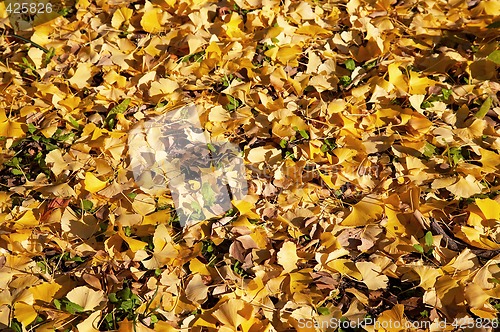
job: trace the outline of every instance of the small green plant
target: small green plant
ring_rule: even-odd
[[[225,105],[226,111],[227,109],[230,113],[231,112],[235,110],[239,107],[241,106],[241,101],[233,96],[227,95],[228,101],[229,102]]]
[[[433,254],[434,248],[434,241],[432,233],[429,231],[425,234],[424,238],[425,246],[423,246],[420,244],[414,244],[413,246],[416,251],[425,256],[430,256]]]
[[[77,304],[70,301],[65,297],[61,299],[54,299],[53,303],[55,307],[59,310],[65,311],[71,314],[79,313],[84,312],[84,308]]]
[[[205,56],[205,50],[198,52],[184,56],[180,58],[180,62],[202,62]]]
[[[109,301],[113,309],[104,317],[103,323],[105,328],[109,330],[117,329],[118,323],[122,321],[126,318],[131,321],[137,321],[137,314],[136,310],[142,303],[141,299],[135,294],[131,290],[127,285],[123,289],[115,293],[110,293],[108,296]]]
[[[322,307],[318,307],[317,310],[318,314],[323,315],[328,315],[330,314],[330,310],[326,307],[320,306]]]
[[[351,77],[347,76],[343,76],[341,77],[340,78],[340,82],[343,87],[346,87],[350,85],[352,81]]]
[[[127,109],[130,103],[131,99],[127,98],[122,101],[122,102],[111,109],[106,118],[105,121],[106,124],[109,129],[113,129],[115,125],[116,121],[116,115],[119,114],[123,114]]]
[[[356,64],[354,60],[353,59],[349,59],[347,60],[346,60],[344,64],[346,68],[347,69],[351,71],[352,71],[356,68]]]
[[[320,149],[322,152],[326,152],[333,151],[336,147],[335,139],[333,138],[328,138],[324,140],[322,145]]]

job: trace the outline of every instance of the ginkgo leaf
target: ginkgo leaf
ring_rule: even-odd
[[[473,195],[481,193],[482,189],[479,183],[473,176],[469,174],[464,178],[460,177],[458,181],[455,183],[445,188],[458,197],[467,198],[471,197]]]
[[[89,172],[88,171],[85,175],[85,181],[84,179],[85,189],[91,193],[95,193],[103,189],[107,186],[107,182],[99,180],[95,175]]]
[[[239,27],[243,22],[243,20],[239,14],[235,12],[232,12],[229,22],[226,25],[226,34],[231,38],[241,38],[245,36],[245,34]]]
[[[225,303],[221,305],[218,309],[214,311],[213,316],[219,320],[223,325],[229,326],[235,329],[237,329],[245,319],[237,312],[242,309],[243,309],[244,305],[244,301],[237,299],[230,299]]]
[[[123,23],[127,21],[132,17],[133,11],[132,9],[126,7],[122,7],[115,11],[113,15],[111,22],[112,27],[116,29],[119,29]]]
[[[384,326],[384,330],[388,332],[396,332],[401,331],[402,326],[405,326],[404,309],[404,304],[396,304],[392,309],[384,311],[380,315],[377,319],[377,324],[380,326]]]
[[[299,258],[297,254],[297,248],[295,243],[289,241],[284,243],[277,255],[278,262],[284,269],[284,273],[288,273],[297,268],[297,263]]]
[[[72,85],[80,89],[81,89],[87,85],[87,81],[92,77],[92,68],[93,68],[91,63],[80,63],[77,68],[75,73],[73,75],[69,80],[68,82]]]
[[[480,209],[483,213],[486,219],[491,219],[500,220],[500,203],[496,201],[489,198],[485,198],[483,199],[477,199],[476,198],[475,203]]]
[[[417,266],[413,267],[413,271],[414,271],[418,274],[420,278],[420,282],[419,287],[421,287],[426,290],[433,288],[436,282],[437,278],[438,278],[443,275],[443,272],[439,269],[423,265],[424,266]]]
[[[0,136],[15,138],[25,137],[25,133],[22,127],[22,124],[18,122],[10,121],[3,121],[5,122],[0,122]]]
[[[412,71],[410,73],[409,88],[409,92],[412,94],[426,94],[426,89],[431,86],[436,85],[437,82],[425,77],[423,77],[416,72]]]
[[[351,261],[347,259],[335,259],[327,263],[327,266],[336,271],[344,275],[354,278],[358,280],[362,280],[363,278],[362,274],[360,273],[355,264]]]
[[[101,303],[106,301],[106,296],[102,290],[94,290],[87,286],[81,286],[75,288],[69,292],[66,296],[68,300],[82,307],[84,311],[93,310],[97,307],[101,305]]]
[[[186,296],[190,301],[202,304],[207,299],[209,287],[204,284],[203,280],[201,275],[195,274],[191,280],[189,281],[185,290]]]
[[[25,326],[27,326],[35,320],[38,314],[36,310],[34,309],[32,304],[27,304],[22,302],[18,302],[14,304],[14,317],[21,323]]]
[[[352,207],[352,210],[346,218],[342,221],[342,225],[347,226],[362,226],[366,225],[370,221],[376,219],[381,216],[383,212],[383,208],[380,201],[370,196],[367,196]]]
[[[365,283],[369,290],[385,289],[387,286],[389,281],[388,277],[381,273],[381,267],[371,262],[356,262],[356,267],[361,274],[363,283]]]
[[[49,303],[53,300],[54,296],[57,292],[63,286],[55,282],[52,283],[46,282],[43,283],[32,287],[31,286],[30,290],[33,294],[34,301],[35,300],[40,300]]]
[[[141,19],[140,23],[143,28],[146,32],[152,33],[156,33],[162,30],[162,25],[161,27],[160,21],[161,9],[154,6],[148,1],[146,1],[145,6],[145,12]]]

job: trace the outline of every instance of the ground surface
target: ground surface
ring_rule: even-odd
[[[335,330],[334,323],[377,319],[379,326],[365,326],[365,330],[398,331],[405,322],[433,323],[431,331],[452,330],[463,323],[475,328],[492,326],[500,308],[500,223],[499,39],[500,4],[495,1],[302,1],[242,0],[226,2],[208,1],[79,1],[74,5],[67,3],[58,18],[36,17],[33,30],[7,12],[7,2],[0,4],[0,322],[18,331],[86,331],[103,330],[138,331],[271,331],[314,330],[314,325],[327,324],[317,330]],[[202,108],[201,121],[213,137],[224,137],[243,149],[250,194],[221,217],[183,229],[178,221],[169,192],[152,194],[140,189],[131,172],[128,133],[139,120],[166,113],[173,106],[192,101]],[[208,188],[202,195],[214,195]]]

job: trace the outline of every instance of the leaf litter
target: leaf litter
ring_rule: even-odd
[[[380,324],[375,331],[391,331],[381,323],[427,322],[430,330],[437,331],[444,320],[450,329],[473,322],[493,322],[500,309],[500,227],[500,212],[499,55],[498,21],[500,6],[497,1],[304,1],[238,0],[221,3],[213,1],[126,1],[78,0],[51,20],[35,19],[33,29],[22,29],[24,22],[11,23],[5,3],[0,3],[0,243],[0,323],[17,330],[56,331],[80,330],[161,331],[219,331],[314,330],[316,325],[333,320],[357,322],[374,317]],[[135,125],[187,102],[201,106],[200,120],[213,139],[226,139],[242,148],[247,173],[249,194],[218,217],[182,229],[169,190],[145,193],[134,180],[129,157],[128,134]],[[187,184],[211,200],[215,197],[211,188],[194,182]]]

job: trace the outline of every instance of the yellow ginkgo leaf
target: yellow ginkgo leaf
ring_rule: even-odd
[[[66,296],[68,300],[82,307],[84,311],[93,310],[97,307],[103,302],[107,300],[105,294],[102,290],[94,290],[87,286],[81,286],[75,288],[69,292]]]
[[[85,181],[84,179],[85,189],[91,193],[95,193],[103,189],[107,186],[107,182],[99,180],[95,175],[89,172],[88,171],[85,175]]]
[[[405,77],[399,68],[399,66],[402,64],[397,62],[393,63],[388,66],[389,82],[394,85],[397,89],[404,93],[408,92],[408,85],[405,79]]]
[[[25,326],[27,326],[34,321],[38,314],[35,309],[34,309],[32,304],[27,304],[22,302],[18,302],[14,304],[14,317],[21,323]]]
[[[10,121],[3,121],[5,122],[0,122],[0,136],[2,136],[12,138],[17,138],[24,137],[25,133],[22,128],[22,124],[18,122]]]
[[[20,219],[17,219],[15,223],[16,227],[34,226],[38,225],[39,222],[35,216],[32,210],[29,210],[25,212]]]
[[[455,183],[445,188],[458,197],[467,198],[471,197],[473,195],[481,193],[482,189],[479,183],[473,176],[469,174],[464,178],[462,177]]]
[[[255,205],[250,202],[246,200],[239,200],[237,201],[233,201],[233,205],[240,211],[240,215],[246,215],[248,218],[253,219],[258,219],[261,217],[260,216],[251,210],[255,208]]]
[[[437,82],[433,80],[426,77],[421,77],[417,72],[411,71],[410,74],[409,89],[411,94],[426,94],[426,89],[429,87],[434,86],[438,83]]]
[[[477,199],[475,202],[476,204],[480,209],[483,213],[486,219],[493,219],[497,220],[500,219],[500,204],[496,201],[489,198],[485,198],[483,199]]]
[[[419,275],[420,279],[420,283],[418,286],[424,288],[422,289],[427,290],[433,288],[436,282],[437,278],[443,275],[443,272],[439,269],[424,265],[420,266],[416,266],[412,269]]]
[[[82,62],[80,63],[79,63],[76,71],[69,81],[68,82],[73,86],[79,89],[83,89],[88,84],[87,82],[92,76],[92,70],[93,66],[92,63],[88,62]]]
[[[155,7],[147,0],[144,9],[145,7],[145,12],[140,22],[141,25],[146,32],[152,33],[156,33],[162,30],[160,22],[160,16],[162,12],[159,8]]]
[[[237,312],[243,308],[244,304],[243,300],[237,299],[231,299],[225,303],[220,306],[215,312],[214,310],[213,316],[219,320],[223,325],[230,326],[236,330],[239,325],[244,321],[244,317]]]
[[[120,227],[118,234],[127,244],[132,252],[134,252],[134,253],[142,249],[146,246],[147,246],[147,243],[139,240],[134,239],[125,235],[122,228]]]
[[[377,329],[377,331],[398,332],[405,330],[404,327],[406,324],[404,317],[404,304],[396,304],[392,309],[384,311],[377,319],[377,326],[380,326],[384,328]]]
[[[116,29],[119,29],[123,23],[127,21],[132,17],[133,11],[132,9],[126,7],[122,7],[115,11],[112,18],[111,23],[112,27]]]
[[[230,20],[225,26],[226,26],[226,34],[231,38],[241,38],[245,36],[245,34],[239,27],[239,25],[243,23],[243,20],[239,14],[233,11],[231,15]]]
[[[48,303],[52,302],[54,296],[58,290],[62,288],[63,287],[59,284],[55,282],[44,282],[44,283],[31,287],[30,290],[32,292],[34,300],[40,300]]]
[[[370,196],[367,196],[353,206],[351,213],[340,223],[344,226],[362,226],[366,225],[370,221],[376,219],[380,217],[384,210],[382,206],[380,201]]]
[[[330,261],[326,264],[329,268],[330,268],[344,275],[354,278],[358,280],[362,280],[363,278],[362,274],[360,272],[352,261],[348,259],[335,259]]]
[[[356,262],[355,266],[359,271],[362,275],[363,283],[365,283],[369,290],[373,290],[384,289],[386,288],[389,280],[387,276],[381,273],[381,267],[371,262]]]
[[[289,241],[284,243],[277,255],[278,262],[284,269],[284,273],[288,273],[297,268],[297,262],[299,258],[297,254],[297,248],[295,243]]]

